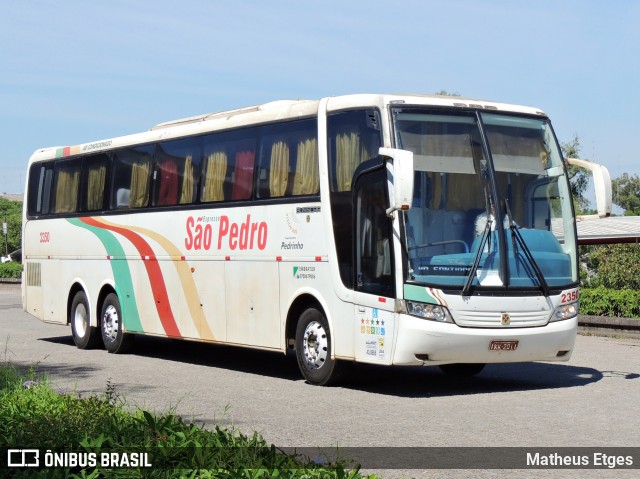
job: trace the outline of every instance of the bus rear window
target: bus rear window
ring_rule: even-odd
[[[31,166],[29,174],[29,190],[27,200],[27,213],[29,217],[36,217],[48,214],[51,192],[51,187],[53,176],[53,168],[52,164],[42,165],[44,164],[35,164]]]

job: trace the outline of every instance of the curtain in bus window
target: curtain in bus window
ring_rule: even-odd
[[[130,207],[142,207],[146,206],[148,202],[149,192],[150,166],[150,160],[145,160],[132,164],[131,178]]]
[[[174,160],[166,160],[158,164],[158,171],[160,187],[159,188],[156,204],[161,206],[170,205],[175,205],[177,201],[178,187],[178,175],[177,166]]]
[[[103,209],[103,203],[105,183],[106,173],[106,165],[93,165],[89,167],[88,173],[87,196],[87,210],[92,211]]]
[[[317,144],[316,138],[309,138],[298,143],[297,152],[296,170],[293,182],[293,195],[306,195],[317,194],[319,190],[319,166]]]
[[[227,154],[222,151],[209,154],[207,158],[206,168],[205,185],[202,196],[202,202],[224,201],[224,192],[223,187],[226,176],[228,160]]]
[[[183,179],[179,204],[187,204],[193,202],[194,186],[194,172],[192,156],[188,155],[186,158],[184,168]]]
[[[282,141],[278,141],[273,144],[271,150],[271,155],[269,181],[269,189],[271,197],[280,197],[284,196],[286,190],[288,179],[289,149],[288,145]]]
[[[251,197],[253,178],[253,172],[255,157],[255,151],[248,150],[237,152],[235,158],[235,166],[233,180],[232,199],[235,200],[249,199]]]
[[[483,191],[480,186],[476,175],[465,174],[446,174],[447,200],[446,209],[450,211],[457,210],[468,210],[474,208],[483,208],[485,203]]]
[[[445,202],[443,198],[443,174],[436,173],[429,174],[431,189],[431,198],[430,202],[427,206],[433,209],[439,209],[444,206]]]
[[[337,187],[338,191],[350,191],[352,187],[352,183],[353,174],[360,163],[370,155],[367,153],[365,145],[361,144],[361,138],[359,132],[352,132],[348,133],[341,133],[336,136],[336,152],[337,162],[336,166],[337,174]]]
[[[77,199],[80,173],[78,169],[74,168],[60,168],[58,172],[56,187],[56,192],[55,213],[66,213],[75,212],[77,208]]]

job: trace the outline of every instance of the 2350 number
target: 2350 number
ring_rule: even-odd
[[[574,290],[567,293],[563,293],[561,296],[561,302],[564,303],[570,302],[577,301],[579,297],[579,290]]]

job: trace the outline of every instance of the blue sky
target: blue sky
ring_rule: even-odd
[[[119,0],[21,0],[0,3],[0,193],[23,193],[26,162],[34,150],[42,146],[71,145],[147,130],[152,125],[172,119],[282,99],[311,98],[353,93],[433,93],[443,89],[470,97],[536,106],[549,113],[561,142],[579,136],[583,147],[581,156],[606,165],[614,178],[622,173],[640,174],[640,158],[636,153],[640,130],[640,1],[526,0],[311,1]]]

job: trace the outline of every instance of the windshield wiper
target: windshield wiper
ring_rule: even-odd
[[[512,217],[507,197],[504,201],[509,223],[509,229],[511,232],[515,259],[517,265],[517,258],[516,243],[519,244],[525,256],[531,265],[542,290],[547,298],[550,294],[549,287],[543,274],[533,256],[530,250],[519,231],[518,226]]]
[[[486,186],[484,187],[485,205],[486,223],[483,231],[478,249],[476,252],[472,266],[469,272],[464,286],[461,292],[462,296],[468,296],[475,276],[478,269],[485,244],[489,238],[489,234],[491,230],[491,225],[493,222],[493,216],[491,213],[492,208],[490,208],[490,199],[487,193]],[[489,242],[489,251],[490,249],[490,240]]]

